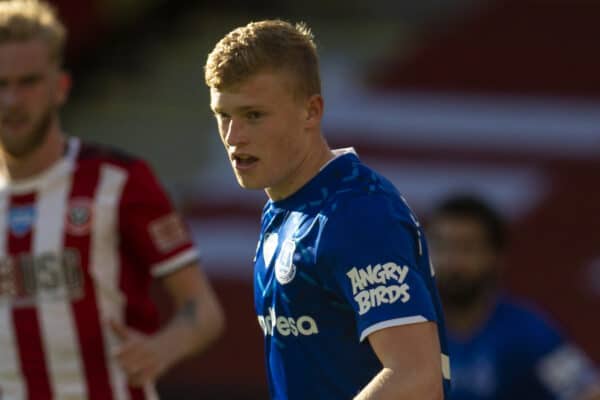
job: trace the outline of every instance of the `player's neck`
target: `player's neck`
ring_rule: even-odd
[[[496,303],[496,292],[487,292],[478,301],[474,302],[468,307],[455,308],[446,306],[444,309],[445,313],[446,321],[449,330],[455,335],[462,338],[468,338],[471,336],[486,323]]]
[[[27,179],[36,176],[49,168],[64,155],[65,137],[61,132],[58,122],[51,124],[50,130],[45,139],[39,146],[30,153],[23,157],[14,157],[6,153],[2,153],[3,174],[11,181],[18,181]]]
[[[312,147],[312,151],[308,152],[306,156],[297,169],[284,184],[279,186],[266,188],[265,191],[271,200],[276,201],[284,199],[295,193],[319,173],[320,169],[329,161],[335,157],[322,135],[319,135]]]

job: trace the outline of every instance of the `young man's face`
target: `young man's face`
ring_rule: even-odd
[[[479,299],[494,285],[500,256],[492,246],[482,223],[474,218],[455,216],[439,216],[431,222],[428,231],[432,260],[435,267],[437,280],[440,293],[445,304],[458,307],[462,306],[467,307]]]
[[[310,149],[307,128],[307,105],[293,96],[293,80],[284,72],[261,72],[250,77],[239,85],[225,90],[211,89],[211,107],[216,116],[219,132],[239,184],[246,189],[266,189],[270,193],[285,193],[287,187],[293,186],[295,180]]]
[[[48,47],[44,41],[36,39],[24,41],[14,41],[0,44],[0,143],[5,152],[15,157],[24,157],[37,148],[44,140],[51,124],[57,116],[58,109],[65,101],[68,89],[68,79],[56,62],[50,59]]]

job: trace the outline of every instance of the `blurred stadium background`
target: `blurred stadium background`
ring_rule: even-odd
[[[67,66],[76,77],[72,101],[63,113],[67,132],[95,141],[119,145],[150,161],[184,213],[203,252],[205,265],[226,307],[229,328],[223,340],[207,354],[185,362],[162,379],[159,385],[164,399],[266,399],[261,333],[254,317],[251,283],[252,262],[265,195],[261,192],[246,193],[237,187],[221,146],[209,108],[202,68],[208,51],[230,29],[256,19],[279,17],[293,21],[304,20],[314,29],[321,56],[326,107],[325,133],[333,146],[355,146],[361,157],[393,180],[422,218],[439,197],[462,189],[479,193],[510,218],[512,238],[504,279],[509,291],[534,301],[550,312],[567,333],[600,362],[600,324],[597,317],[600,304],[600,62],[598,47],[600,2],[593,0],[383,0],[360,1],[306,0],[302,2],[266,0],[229,2],[145,0],[53,0],[71,30]],[[169,308],[157,291],[165,316]]]

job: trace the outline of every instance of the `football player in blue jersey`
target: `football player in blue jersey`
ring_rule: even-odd
[[[428,227],[433,262],[436,267],[438,285],[446,313],[453,380],[450,400],[551,399],[572,400],[579,399],[599,399],[598,374],[593,365],[573,343],[569,343],[544,315],[529,306],[501,294],[498,285],[501,258],[505,243],[505,223],[499,214],[480,198],[469,195],[456,195],[443,200],[432,214]]]
[[[239,184],[246,189],[264,189],[268,197],[263,213],[254,269],[255,304],[259,324],[265,334],[265,353],[270,392],[273,399],[324,399],[329,400],[366,399],[442,399],[448,387],[450,376],[442,314],[424,235],[416,218],[390,182],[363,164],[351,149],[332,151],[322,135],[321,126],[323,110],[317,53],[310,30],[303,24],[294,25],[278,20],[266,20],[237,28],[220,40],[209,55],[205,68],[205,78],[211,94],[211,104],[226,151]]]

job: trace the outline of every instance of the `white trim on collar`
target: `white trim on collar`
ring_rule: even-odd
[[[47,169],[32,177],[16,181],[4,180],[0,183],[0,191],[8,190],[15,194],[21,194],[33,191],[43,186],[57,177],[64,175],[66,172],[71,170],[74,164],[80,148],[80,138],[72,137],[67,140],[67,153]]]
[[[349,154],[354,154],[358,156],[358,155],[354,147],[346,147],[344,148],[332,149],[332,153],[334,154],[334,157],[325,163],[320,169],[320,171],[324,170],[331,162],[344,155]]]

